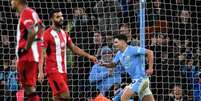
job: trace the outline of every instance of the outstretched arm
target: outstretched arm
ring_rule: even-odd
[[[112,62],[108,63],[106,63],[102,61],[97,62],[99,63],[99,64],[108,68],[115,68],[118,63],[120,62],[119,57],[119,53],[118,55],[119,51],[115,56]]]
[[[89,54],[78,47],[72,43],[71,44],[70,46],[69,46],[72,52],[81,56],[83,56],[89,59],[94,62],[98,61],[97,60],[97,58],[96,57]]]
[[[104,66],[108,68],[115,68],[116,66],[117,65],[113,62],[109,63],[105,63],[101,61],[98,63],[102,66]]]

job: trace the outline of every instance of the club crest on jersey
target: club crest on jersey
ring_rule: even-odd
[[[127,61],[125,62],[130,61],[130,56],[124,56],[123,59],[123,61]]]
[[[129,68],[130,60],[130,56],[124,56],[123,59],[124,64],[125,68]]]
[[[61,47],[65,47],[65,43],[63,41],[61,44]]]

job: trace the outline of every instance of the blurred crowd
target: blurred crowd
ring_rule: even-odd
[[[152,77],[150,77],[152,90],[156,101],[201,101],[201,34],[201,0],[146,0],[145,19],[145,28],[146,48],[150,49],[154,51],[154,73]],[[66,20],[63,26],[72,38],[74,43],[79,47],[89,53],[95,55],[100,59],[102,59],[104,47],[107,47],[111,49],[113,56],[117,50],[113,46],[113,36],[120,34],[124,34],[128,36],[128,42],[130,45],[139,46],[140,40],[140,8],[139,0],[41,0],[27,0],[29,6],[35,9],[43,20],[47,28],[50,24],[49,15],[50,9],[57,8],[61,9]],[[18,20],[17,19],[18,15],[13,11],[11,9],[9,0],[0,0],[0,35],[1,39],[0,43],[0,99],[3,98],[7,101],[14,101],[16,92],[18,91],[19,87],[17,79],[17,72],[15,66],[15,51],[16,39],[15,39]],[[91,68],[94,64],[87,59],[73,54],[67,49],[67,59],[69,88],[74,101],[84,101],[87,99],[95,97],[100,92],[96,87],[92,85],[89,79]],[[127,74],[122,73],[121,77],[122,79],[120,83],[112,85],[110,89],[107,92],[107,96],[111,100],[118,88],[123,88],[126,84],[131,82]],[[38,83],[37,92],[41,94],[43,101],[50,101],[51,91],[46,80],[43,84]],[[112,69],[111,71],[115,73]]]

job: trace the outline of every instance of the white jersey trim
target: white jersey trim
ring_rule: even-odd
[[[61,46],[60,39],[56,31],[53,30],[50,32],[51,34],[54,39],[55,43],[55,46],[56,50],[55,48],[56,52],[56,59],[58,71],[61,73],[65,73],[64,72],[62,69],[62,59],[61,50]]]
[[[33,54],[34,60],[37,62],[39,62],[39,53],[37,45],[37,44],[36,40],[35,42],[33,42],[31,47]]]
[[[67,66],[66,53],[66,47],[64,50],[64,62],[65,70],[65,74],[67,71]],[[67,42],[66,35],[65,31],[61,30],[63,38],[64,38],[65,45],[67,45]]]
[[[19,58],[18,54],[18,50],[20,37],[20,32],[21,34],[20,29],[20,19],[19,19],[17,27],[17,41],[16,50],[16,54],[17,60]]]

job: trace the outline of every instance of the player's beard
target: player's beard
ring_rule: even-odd
[[[60,22],[55,22],[55,26],[57,27],[62,28],[63,24],[63,20],[58,21]]]

